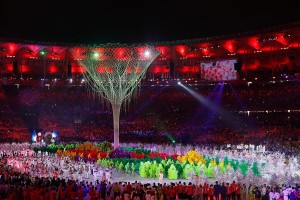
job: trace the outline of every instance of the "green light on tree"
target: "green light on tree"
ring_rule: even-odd
[[[42,50],[41,52],[40,50],[40,55],[46,55],[48,53],[44,50]]]
[[[97,58],[101,55],[97,52],[93,52],[93,57],[95,58]]]

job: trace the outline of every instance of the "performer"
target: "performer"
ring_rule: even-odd
[[[162,184],[163,182],[163,173],[164,172],[160,171],[159,176],[159,183]]]
[[[99,181],[100,180],[102,179],[103,172],[103,168],[101,166],[98,172],[98,177],[97,175]]]
[[[89,169],[90,175],[93,175],[93,171],[92,164],[88,161],[87,165]]]
[[[24,173],[28,173],[28,171],[29,165],[27,160],[24,165]]]
[[[58,172],[56,168],[53,173],[53,178],[56,180],[58,177]]]
[[[112,178],[112,171],[108,170],[106,174],[106,181],[109,182],[110,182],[110,181]]]
[[[85,171],[85,179],[88,179],[89,177],[89,170],[88,166],[86,166]]]
[[[98,177],[97,178],[98,174],[98,169],[95,165],[93,168],[93,171],[94,181],[96,181]]]
[[[107,173],[103,172],[101,181],[105,182],[106,180],[106,174]]]
[[[81,183],[83,180],[83,173],[81,169],[80,169],[78,173],[78,179]]]
[[[41,132],[38,132],[37,136],[36,137],[36,142],[42,142],[42,136]]]
[[[194,175],[195,185],[198,186],[200,185],[200,177],[196,175]]]

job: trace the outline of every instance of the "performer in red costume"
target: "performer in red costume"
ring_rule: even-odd
[[[38,132],[37,136],[36,137],[36,142],[42,142],[42,136],[41,132]]]

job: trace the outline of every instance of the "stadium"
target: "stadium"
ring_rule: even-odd
[[[1,39],[0,44],[0,150],[1,164],[0,199],[34,199],[34,195],[52,199],[188,199],[262,199],[299,198],[300,168],[299,164],[300,106],[300,23],[297,22],[258,30],[226,35],[193,39],[131,44],[114,43],[93,45]]]

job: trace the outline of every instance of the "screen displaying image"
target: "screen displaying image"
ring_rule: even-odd
[[[200,63],[201,73],[201,78],[205,80],[213,81],[232,80],[236,80],[237,78],[237,72],[234,68],[235,64],[236,63],[238,62],[234,59],[230,60],[223,60],[212,62],[206,62]]]

